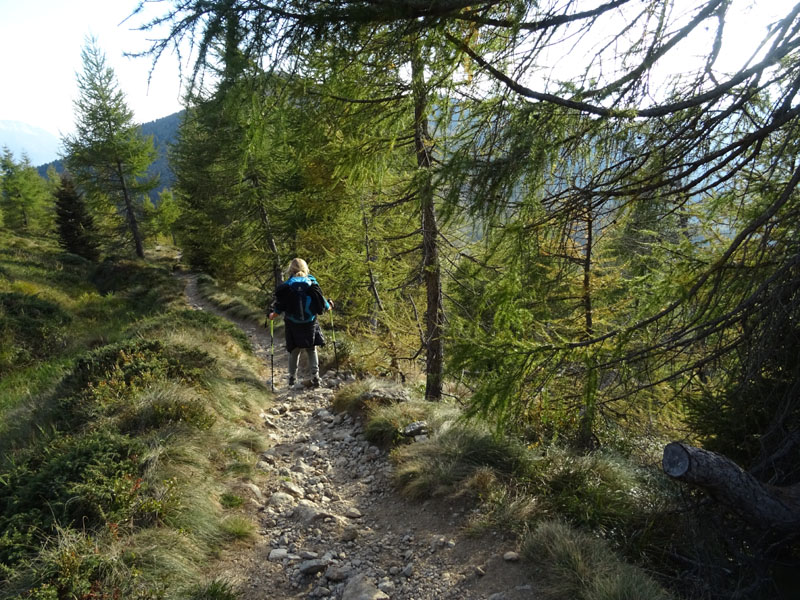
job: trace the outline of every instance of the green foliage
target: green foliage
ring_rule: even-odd
[[[22,233],[43,233],[49,231],[52,225],[52,197],[46,183],[41,177],[24,154],[21,162],[17,162],[8,148],[4,147],[0,162],[0,223],[13,230]]]
[[[186,600],[237,600],[239,597],[230,584],[224,581],[219,580],[215,580],[207,584],[202,584],[194,586],[189,592]]]
[[[191,382],[200,382],[207,376],[215,361],[206,353],[199,349],[168,346],[157,340],[136,340],[107,345],[78,358],[72,372],[64,378],[57,391],[63,406],[74,406],[79,411],[91,410],[92,404],[85,404],[88,399],[98,404],[115,406],[134,390],[141,389],[151,382],[168,379]]]
[[[54,534],[56,526],[97,528],[108,522],[122,523],[132,521],[141,510],[143,491],[139,474],[138,458],[144,450],[142,444],[126,436],[107,431],[99,431],[84,435],[57,436],[45,443],[17,454],[11,463],[6,462],[1,476],[5,484],[0,492],[0,562],[9,567],[13,567],[38,547],[44,537]]]
[[[238,495],[226,492],[220,496],[220,502],[222,506],[229,509],[241,507],[244,503],[244,499]]]
[[[56,193],[56,222],[58,229],[60,243],[65,250],[72,253],[83,257],[90,261],[95,262],[99,259],[98,243],[95,230],[94,222],[81,195],[76,189],[71,177],[67,174],[62,174],[60,187]]]
[[[157,182],[146,177],[146,173],[155,156],[152,138],[145,139],[133,119],[133,114],[125,102],[124,94],[119,90],[114,71],[107,65],[106,58],[91,38],[82,50],[83,71],[77,78],[80,95],[75,104],[76,122],[76,133],[63,138],[67,167],[81,188],[85,190],[95,211],[94,217],[102,216],[97,225],[108,223],[118,240],[128,234],[138,257],[144,258],[142,235],[140,228],[142,206],[147,193],[156,186]]]
[[[800,446],[787,443],[787,435],[794,435],[800,422],[800,400],[797,391],[800,372],[800,280],[793,269],[782,273],[771,282],[772,288],[764,286],[761,301],[741,322],[741,330],[735,342],[738,348],[735,359],[719,364],[722,372],[700,384],[701,392],[687,401],[688,421],[694,431],[700,435],[706,448],[726,455],[746,468],[754,467],[759,475],[776,484],[790,485],[800,481]]]
[[[118,293],[125,293],[131,301],[132,305],[142,312],[150,312],[176,301],[181,298],[181,290],[177,282],[173,279],[165,268],[155,268],[147,263],[115,257],[109,257],[97,265],[90,278],[101,294]]]
[[[196,311],[168,312],[164,301],[178,298],[178,287],[167,272],[142,262],[106,261],[94,271],[90,263],[77,255],[60,253],[53,241],[28,239],[0,232],[0,266],[9,279],[0,279],[4,331],[36,343],[60,342],[44,359],[31,356],[30,366],[9,365],[0,385],[3,398],[0,445],[0,595],[5,598],[135,598],[153,600],[180,596],[202,577],[202,569],[226,544],[250,538],[254,526],[242,518],[225,519],[218,501],[223,490],[236,488],[238,474],[253,478],[254,455],[263,450],[263,436],[245,429],[269,396],[261,375],[249,371],[257,364],[245,335],[219,318]],[[87,279],[92,271],[105,296],[99,295]]]
[[[28,363],[32,360],[47,357],[65,348],[67,334],[73,317],[56,303],[26,294],[14,292],[0,292],[0,376],[12,369]]]

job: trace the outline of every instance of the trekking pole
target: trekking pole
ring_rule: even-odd
[[[332,338],[334,347],[336,369],[337,377],[339,372],[338,350],[337,352],[335,333],[334,323],[333,316],[333,310],[331,307],[330,311],[331,325]]]
[[[274,320],[269,318],[270,326],[270,334],[271,344],[270,348],[271,376],[271,389],[274,393],[275,389],[274,380]]]

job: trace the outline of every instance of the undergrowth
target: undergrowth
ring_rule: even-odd
[[[475,533],[493,529],[516,535],[536,566],[547,598],[604,600],[615,598],[669,598],[669,594],[637,564],[647,565],[649,552],[670,536],[669,527],[659,522],[671,507],[676,489],[650,467],[637,465],[630,459],[608,450],[581,455],[559,446],[527,446],[516,437],[503,435],[486,423],[465,419],[458,405],[418,401],[376,402],[370,398],[392,396],[368,391],[376,385],[375,381],[354,383],[337,391],[334,408],[364,415],[366,436],[371,442],[392,447],[395,486],[413,501],[435,497],[465,500],[473,505],[470,527]],[[569,573],[557,559],[532,554],[556,519],[560,538],[567,546],[576,540],[587,555],[575,554],[575,571]],[[416,421],[425,421],[427,434],[415,440],[401,435],[402,428]]]
[[[225,548],[251,537],[255,528],[230,495],[242,482],[257,477],[254,466],[265,442],[251,430],[254,418],[271,397],[264,383],[267,376],[245,336],[226,321],[182,307],[180,288],[167,268],[142,261],[108,260],[97,267],[59,251],[50,240],[29,240],[0,231],[0,268],[12,278],[0,281],[0,337],[15,349],[1,354],[0,453],[0,596],[11,599],[114,598],[235,598],[235,590],[219,579],[202,584],[209,565]]]

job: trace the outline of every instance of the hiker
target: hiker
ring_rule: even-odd
[[[289,353],[289,387],[295,384],[301,350],[306,349],[312,379],[311,383],[314,388],[320,386],[318,353],[316,347],[326,345],[316,316],[333,308],[333,301],[327,299],[323,296],[319,285],[314,277],[310,275],[307,263],[302,258],[294,258],[288,268],[288,279],[276,287],[272,309],[268,318],[273,320],[279,315],[284,315],[286,348]]]

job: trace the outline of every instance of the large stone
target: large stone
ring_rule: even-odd
[[[269,561],[276,562],[280,562],[284,559],[288,557],[288,550],[284,548],[277,548],[270,551],[269,557]]]
[[[402,389],[393,391],[393,390],[374,388],[360,394],[359,399],[360,403],[368,403],[384,405],[389,405],[402,402],[407,402],[409,399],[408,391]]]
[[[263,502],[264,498],[263,494],[258,486],[250,482],[245,482],[243,485],[249,489],[253,494],[259,502]]]
[[[341,541],[346,542],[352,541],[356,539],[359,534],[358,527],[352,525],[345,527],[342,533],[341,537]]]
[[[335,582],[339,582],[343,581],[348,578],[350,574],[350,570],[346,567],[338,565],[332,565],[327,568],[325,573],[325,577],[330,581]]]
[[[342,600],[389,600],[390,596],[378,589],[376,585],[364,574],[358,574],[349,580],[342,594]]]
[[[281,481],[281,487],[293,496],[297,498],[301,498],[304,497],[305,493],[302,487],[290,481]]]
[[[292,507],[296,502],[294,498],[289,494],[282,492],[276,492],[271,495],[268,505],[279,509],[283,509]]]
[[[307,526],[314,524],[318,520],[334,516],[332,514],[321,510],[317,505],[307,500],[301,500],[294,509],[293,517]]]
[[[299,568],[300,572],[304,575],[313,575],[320,572],[324,571],[327,567],[327,561],[320,559],[311,559],[300,563]]]

